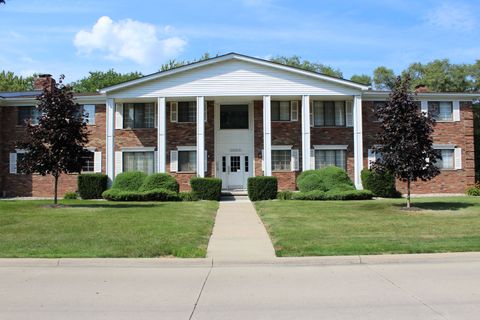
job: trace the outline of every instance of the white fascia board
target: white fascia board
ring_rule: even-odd
[[[1,100],[3,105],[8,106],[33,106],[37,104],[37,101],[35,97],[23,97],[21,98],[5,98]],[[92,96],[86,96],[74,97],[74,101],[79,104],[106,104],[106,95],[94,95]]]
[[[156,79],[193,69],[200,68],[205,66],[222,62],[234,59],[244,61],[277,69],[304,75],[310,77],[330,82],[336,83],[363,91],[369,89],[370,87],[365,85],[359,84],[346,80],[316,73],[268,61],[237,54],[235,53],[231,53],[226,55],[198,62],[162,72],[155,73],[144,77],[101,89],[99,92],[103,94],[113,91],[132,86]]]

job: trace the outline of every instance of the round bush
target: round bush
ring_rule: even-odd
[[[125,172],[117,175],[114,180],[112,187],[112,189],[116,189],[124,191],[138,191],[144,182],[147,176],[144,172]]]
[[[392,174],[386,173],[380,173],[370,170],[366,169],[361,171],[361,175],[362,183],[364,188],[371,191],[375,195],[373,196],[388,198],[396,198],[401,196],[400,192],[396,190],[395,182],[395,178]]]
[[[73,200],[77,199],[77,193],[75,192],[66,192],[63,197],[63,199]]]
[[[301,192],[308,192],[314,190],[327,191],[333,189],[338,186],[345,190],[347,185],[353,188],[349,190],[355,189],[353,184],[346,171],[338,167],[333,166],[329,166],[318,170],[308,170],[301,173],[297,179],[297,186]]]
[[[175,178],[165,173],[156,173],[146,177],[142,185],[139,189],[139,191],[147,191],[157,189],[165,189],[174,192],[179,193],[179,185]]]
[[[298,189],[302,192],[307,192],[311,191],[316,190],[326,191],[326,188],[317,170],[307,170],[309,171],[302,172],[297,179],[297,183]]]

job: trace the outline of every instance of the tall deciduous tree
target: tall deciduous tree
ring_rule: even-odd
[[[341,78],[343,77],[343,73],[338,69],[336,69],[330,66],[319,63],[314,63],[307,60],[303,60],[300,56],[294,55],[290,57],[280,56],[270,59],[273,62],[282,64],[310,71],[322,73],[331,76]]]
[[[88,141],[88,136],[86,124],[83,119],[83,115],[79,113],[80,107],[74,100],[71,87],[62,85],[63,75],[58,83],[52,88],[45,88],[42,94],[37,97],[38,102],[37,107],[41,114],[37,126],[27,122],[26,137],[17,144],[17,148],[26,150],[19,164],[19,171],[26,174],[36,173],[42,175],[52,175],[54,179],[54,204],[57,204],[58,192],[58,181],[61,173],[80,173],[82,164],[82,158],[86,153],[85,146]]]
[[[114,85],[127,81],[136,79],[142,77],[142,75],[140,72],[120,73],[113,70],[115,69],[111,69],[105,72],[101,71],[90,71],[88,76],[81,79],[71,84],[74,92],[79,93],[93,93],[102,88]]]
[[[383,66],[379,66],[381,67],[377,67],[374,71],[373,81],[375,85],[375,88],[381,90],[390,90],[394,88],[395,84],[395,75],[393,70],[385,67]]]
[[[368,75],[363,74],[361,75],[352,75],[350,79],[352,81],[364,84],[370,86],[372,85],[372,78]]]
[[[374,170],[391,172],[399,179],[407,183],[407,207],[411,208],[411,183],[418,180],[427,181],[438,175],[441,171],[434,165],[440,157],[433,147],[432,133],[435,122],[432,117],[428,117],[420,111],[413,95],[409,90],[410,80],[408,76],[403,78],[398,77],[395,83],[394,88],[384,106],[378,108],[377,114],[382,123],[380,132],[377,138],[377,145],[372,148],[374,152],[381,154],[372,166]]]
[[[33,76],[25,77],[20,76],[10,71],[2,71],[0,74],[0,91],[28,91],[33,90],[33,84],[34,78]]]

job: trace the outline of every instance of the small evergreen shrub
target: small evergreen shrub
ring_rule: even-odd
[[[66,192],[63,197],[63,199],[69,200],[73,200],[77,199],[77,193],[75,192]]]
[[[313,190],[305,192],[300,192],[293,194],[292,199],[295,200],[326,200],[326,195],[324,191],[318,190]]]
[[[466,191],[466,194],[470,196],[480,196],[480,182],[478,182],[474,185],[476,186],[469,187]]]
[[[250,200],[253,201],[265,200],[274,199],[277,197],[278,187],[278,182],[276,177],[268,176],[259,176],[257,177],[252,177],[248,178],[247,189]]]
[[[138,191],[143,184],[147,176],[144,172],[135,172],[124,172],[117,175],[114,180],[112,187],[112,189],[116,189],[124,191]]]
[[[102,198],[102,194],[107,188],[107,183],[108,179],[107,175],[98,173],[94,173],[92,174],[82,174],[78,175],[77,182],[77,188],[79,196],[83,199],[98,199]]]
[[[179,195],[180,200],[183,201],[197,201],[199,200],[197,196],[194,192],[180,192]]]
[[[179,191],[179,187],[178,183],[175,178],[165,173],[156,173],[150,175],[146,177],[143,183],[139,189],[140,192],[147,191],[157,189],[164,189],[172,191],[178,193]]]
[[[163,189],[155,189],[147,191],[142,192],[138,191],[126,191],[112,188],[103,192],[102,196],[106,199],[112,201],[179,201],[180,199],[177,193],[169,190]]]
[[[216,200],[216,201],[220,200],[222,184],[222,180],[217,178],[205,178],[193,177],[190,181],[190,185],[193,191],[199,199],[204,200]]]
[[[291,200],[294,192],[286,190],[288,191],[279,191],[277,194],[277,199],[282,200]]]
[[[346,190],[347,186],[351,186],[351,190],[355,189],[353,184],[346,171],[338,167],[333,166],[329,166],[321,169],[315,170],[308,170],[303,172],[298,176],[297,181],[297,186],[301,192],[307,192],[315,190],[326,191],[333,189],[341,184],[341,188]]]
[[[400,192],[396,190],[395,182],[395,178],[392,174],[388,173],[379,173],[368,169],[364,169],[361,173],[362,184],[365,189],[372,191],[373,195],[378,197],[393,198],[397,198],[401,196]]]
[[[373,195],[372,191],[366,190],[354,190],[336,191],[332,189],[332,190],[326,192],[326,200],[367,200],[372,199]]]
[[[326,191],[326,188],[319,174],[318,175],[318,170],[308,170],[303,172],[298,176],[297,181],[297,185],[298,189],[302,192],[307,192],[311,191],[316,190]]]

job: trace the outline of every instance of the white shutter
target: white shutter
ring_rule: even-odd
[[[460,121],[460,102],[458,101],[453,101],[453,121]]]
[[[117,103],[116,106],[116,110],[115,129],[123,129],[123,104],[121,103]]]
[[[298,121],[298,101],[291,101],[291,107],[290,112],[291,110],[291,115],[290,120],[293,121]]]
[[[204,172],[207,172],[208,170],[208,163],[207,150],[204,150]]]
[[[14,174],[18,173],[17,172],[17,153],[10,153],[9,158],[9,173]]]
[[[346,127],[353,127],[353,105],[352,101],[346,101]]]
[[[297,149],[292,149],[291,152],[291,171],[298,171],[299,169],[299,150]]]
[[[116,151],[115,154],[115,176],[123,172],[123,155],[122,151]]]
[[[173,122],[178,122],[178,106],[177,102],[170,102],[170,121]]]
[[[265,171],[265,167],[264,154],[264,150],[262,150],[261,152],[262,160],[261,158],[262,162],[262,171]]]
[[[375,162],[376,158],[375,157],[375,153],[371,150],[373,149],[368,149],[368,169],[372,168],[371,167],[371,163]]]
[[[462,149],[460,148],[455,148],[454,151],[454,157],[455,169],[458,170],[462,169]]]
[[[178,170],[178,151],[174,150],[171,150],[170,153],[170,172],[177,172]]]
[[[314,106],[312,101],[310,104],[310,126],[313,127],[314,127]]]
[[[94,172],[97,173],[101,173],[102,171],[102,153],[100,152],[94,152]]]
[[[316,150],[312,149],[310,151],[310,169],[315,170],[315,151]]]

